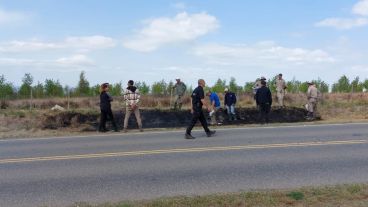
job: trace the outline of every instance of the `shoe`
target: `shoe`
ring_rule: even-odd
[[[144,132],[144,131],[141,127],[139,130],[140,132]]]
[[[123,129],[123,132],[126,133],[129,131],[127,129]]]
[[[214,130],[212,131],[210,131],[206,133],[207,135],[207,137],[211,137],[217,132]]]
[[[194,137],[190,134],[185,134],[185,139],[195,139],[195,137]]]
[[[105,133],[109,130],[103,129],[99,129],[99,132],[104,133]]]

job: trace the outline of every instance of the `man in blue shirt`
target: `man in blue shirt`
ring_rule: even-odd
[[[207,91],[207,95],[210,99],[210,105],[212,109],[210,113],[211,121],[211,125],[216,125],[221,123],[217,122],[216,117],[217,113],[220,108],[220,100],[217,94],[214,92],[209,91],[208,93]]]

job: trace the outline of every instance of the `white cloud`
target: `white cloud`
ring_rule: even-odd
[[[133,37],[123,42],[123,45],[127,48],[143,52],[148,52],[153,51],[164,45],[173,43],[189,41],[194,40],[213,31],[219,27],[218,21],[215,17],[208,14],[204,12],[200,13],[193,14],[189,14],[184,12],[178,14],[173,18],[162,17],[146,21],[145,26]]]
[[[0,43],[0,52],[20,52],[37,51],[49,49],[58,49],[62,48],[62,45],[56,43],[36,41],[16,41],[18,40],[14,41]]]
[[[7,11],[0,8],[0,25],[9,24],[16,23],[14,22],[19,22],[23,21],[27,19],[27,15],[24,14],[20,12]]]
[[[116,44],[112,38],[103,36],[96,35],[94,36],[68,37],[64,40],[59,42],[48,42],[36,40],[26,41],[16,41],[4,42],[0,43],[0,52],[22,52],[37,51],[57,49],[66,49],[85,50],[83,51],[102,49],[114,47]]]
[[[316,27],[332,27],[338,29],[351,29],[357,27],[362,27],[368,25],[368,18],[360,17],[346,18],[342,18],[334,17],[332,18],[328,18],[320,21],[315,24]],[[352,9],[352,13],[356,15],[367,16],[368,16],[368,0],[361,0],[355,4]]]
[[[78,70],[94,66],[95,65],[93,60],[84,55],[78,54],[77,54],[70,57],[66,57],[55,59],[51,59],[41,60],[37,59],[19,58],[0,58],[0,66],[22,67],[28,67],[34,69],[38,69],[52,71]]]
[[[114,40],[112,38],[103,36],[96,35],[94,36],[90,36],[74,37],[70,37],[66,38],[65,43],[66,46],[69,47],[73,47],[87,49],[101,49],[114,47],[116,44]]]
[[[307,49],[282,47],[270,41],[262,42],[252,45],[236,44],[238,45],[231,45],[211,44],[199,46],[194,49],[194,54],[199,57],[204,58],[211,64],[224,65],[253,66],[265,66],[265,67],[293,65],[304,65],[311,64],[330,63],[335,62],[335,59],[326,52],[320,49],[311,50]]]
[[[86,56],[81,54],[77,54],[70,57],[65,57],[57,59],[55,62],[61,64],[61,65],[72,66],[77,66],[75,65],[82,66],[86,66],[93,65],[94,63],[94,61]]]
[[[364,26],[368,24],[368,19],[366,18],[328,18],[326,19],[321,21],[315,24],[315,26],[320,27],[331,27],[339,29],[350,29],[356,27],[360,27]]]
[[[368,0],[362,0],[360,1],[353,6],[352,12],[355,14],[364,16],[368,16]]]

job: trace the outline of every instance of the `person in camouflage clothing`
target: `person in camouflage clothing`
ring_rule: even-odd
[[[179,109],[180,111],[182,107],[182,102],[183,96],[184,96],[187,89],[186,85],[182,82],[181,82],[180,78],[176,78],[176,83],[173,87],[175,96],[174,109],[175,110]]]

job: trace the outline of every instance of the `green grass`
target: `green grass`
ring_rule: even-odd
[[[332,207],[364,207],[368,206],[368,184],[350,184],[348,185],[343,185],[319,187],[313,187],[288,190],[257,191],[222,194],[217,194],[202,196],[183,196],[168,198],[161,198],[153,200],[133,201],[126,201],[118,203],[107,203],[94,205],[86,203],[76,203],[71,207],[173,207],[253,207]]]

